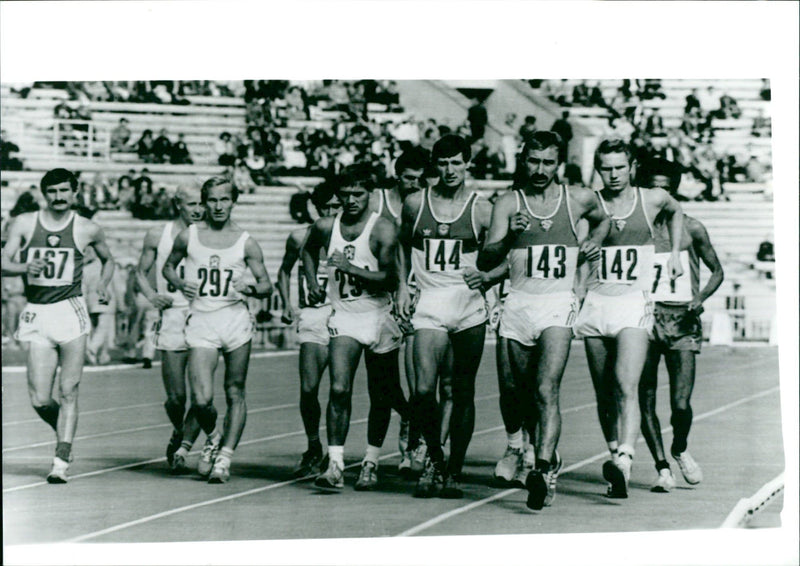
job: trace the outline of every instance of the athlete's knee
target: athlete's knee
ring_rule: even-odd
[[[331,400],[339,402],[344,401],[349,401],[352,392],[352,388],[348,383],[344,382],[335,382],[331,384],[330,393]]]
[[[225,388],[226,401],[230,404],[232,403],[244,401],[245,397],[245,388],[241,386],[237,385],[231,385]]]

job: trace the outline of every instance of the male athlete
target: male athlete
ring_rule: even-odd
[[[176,220],[168,222],[162,227],[151,228],[146,235],[136,272],[138,286],[145,298],[159,311],[160,319],[156,324],[157,331],[154,336],[154,345],[161,353],[162,379],[167,396],[164,406],[168,417],[173,426],[173,433],[165,451],[170,473],[178,474],[187,472],[186,458],[201,429],[193,412],[186,410],[187,399],[186,372],[188,357],[188,348],[184,334],[185,323],[189,308],[189,302],[183,293],[165,279],[162,273],[165,262],[172,249],[176,237],[189,226],[202,220],[204,212],[199,190],[195,187],[182,186],[177,189],[172,201],[178,213]],[[185,262],[181,262],[176,269],[181,280],[185,274]],[[150,274],[155,264],[155,290],[150,283]]]
[[[465,188],[465,177],[471,154],[469,143],[458,135],[445,135],[432,148],[432,161],[439,173],[440,181],[433,187],[410,195],[403,204],[401,235],[404,254],[398,296],[398,307],[402,316],[410,317],[415,332],[414,351],[415,384],[412,400],[412,428],[419,427],[426,441],[430,460],[415,489],[415,497],[458,498],[464,496],[459,482],[465,456],[474,428],[474,402],[475,378],[482,355],[486,328],[487,312],[483,291],[489,282],[489,275],[478,271],[475,263],[483,231],[489,227],[491,204]],[[450,421],[451,455],[446,465],[440,435],[436,396],[436,385],[450,345],[453,351],[452,386],[453,406]],[[407,281],[408,264],[415,274],[420,297],[414,307]]]
[[[47,481],[52,484],[66,483],[69,464],[72,459],[71,450],[78,419],[78,388],[83,369],[87,335],[91,329],[88,312],[82,294],[82,274],[84,253],[90,245],[103,265],[97,289],[99,299],[107,298],[108,286],[113,276],[114,263],[100,226],[72,211],[78,184],[75,174],[58,167],[47,172],[39,183],[46,205],[43,210],[22,214],[15,218],[9,230],[8,239],[2,254],[2,276],[22,276],[27,304],[21,313],[16,339],[26,345],[28,387],[33,408],[45,422],[55,430],[57,439],[55,455]],[[59,401],[52,397],[57,368],[60,364]],[[15,259],[19,251],[19,262]]]
[[[717,290],[724,278],[723,269],[703,224],[692,217],[685,216],[683,233],[680,244],[680,259],[684,274],[671,282],[666,276],[666,261],[669,255],[670,241],[664,224],[656,223],[654,279],[650,298],[655,301],[653,338],[639,386],[639,399],[642,418],[641,430],[656,464],[657,478],[652,490],[658,492],[669,492],[675,485],[675,480],[665,456],[659,420],[656,413],[656,396],[659,360],[663,354],[670,381],[671,424],[673,428],[672,456],[677,462],[686,482],[694,485],[703,480],[702,470],[687,449],[687,438],[692,422],[690,399],[695,379],[695,358],[701,347],[702,337],[702,325],[699,318],[703,310],[702,303]],[[650,164],[647,186],[664,188],[674,195],[680,178],[679,172],[677,180],[669,162],[662,164],[655,162]],[[700,259],[710,269],[711,275],[705,286],[699,289]]]
[[[560,384],[570,351],[573,324],[578,311],[578,300],[574,292],[574,287],[579,255],[591,259],[599,257],[600,246],[609,229],[609,221],[591,191],[559,184],[555,176],[565,153],[561,138],[551,131],[537,131],[527,140],[520,157],[527,181],[523,187],[503,194],[494,205],[490,230],[478,260],[479,269],[490,268],[508,258],[510,288],[500,322],[499,335],[508,340],[508,355],[519,399],[526,403],[525,390],[532,391],[537,422],[525,423],[536,450],[535,467],[527,476],[525,484],[529,492],[527,506],[537,510],[551,504],[555,496],[556,481],[562,462],[556,450],[561,430],[559,399]],[[517,468],[522,467],[521,432],[523,410],[504,412],[518,418],[515,453]],[[585,240],[579,242],[576,224],[581,217],[589,221],[590,233]]]
[[[368,444],[355,490],[372,490],[378,483],[377,473],[379,453],[389,426],[392,408],[398,411],[403,419],[407,417],[407,404],[400,385],[398,354],[401,337],[400,329],[392,314],[391,294],[397,286],[397,231],[394,223],[369,210],[371,179],[363,172],[352,168],[334,180],[343,209],[337,216],[318,219],[312,227],[302,253],[309,298],[312,303],[319,303],[328,295],[332,306],[332,313],[328,322],[331,383],[330,396],[327,409],[328,469],[315,480],[315,486],[327,491],[339,491],[343,488],[344,446],[349,427],[353,381],[361,355],[364,350],[370,403],[367,437]],[[318,282],[320,250],[327,249],[327,291]]]
[[[201,187],[201,201],[205,209],[205,221],[190,225],[177,236],[162,271],[167,282],[182,292],[190,304],[184,332],[189,352],[188,362],[192,402],[191,410],[207,437],[197,469],[201,476],[208,476],[209,483],[224,483],[228,481],[233,453],[240,439],[246,420],[245,386],[253,331],[253,322],[247,306],[246,297],[265,298],[272,292],[272,286],[264,264],[262,250],[256,241],[230,219],[231,211],[238,198],[238,190],[226,177],[211,177]],[[217,412],[213,404],[213,380],[221,349],[225,364],[225,388],[227,407],[222,434],[216,430]],[[247,267],[255,278],[255,285],[248,284],[244,278]],[[178,267],[185,258],[184,278],[179,277]]]
[[[602,244],[600,258],[590,264],[586,297],[575,324],[575,335],[584,339],[589,366],[596,395],[599,421],[613,459],[603,464],[603,476],[610,484],[609,497],[626,498],[634,450],[640,426],[640,415],[638,401],[638,385],[645,362],[653,323],[653,305],[649,295],[654,253],[653,221],[661,214],[668,224],[672,243],[666,276],[672,281],[681,275],[679,248],[683,224],[683,214],[679,204],[663,189],[643,190],[630,184],[632,154],[629,146],[620,139],[606,139],[601,142],[595,153],[594,165],[603,182],[603,189],[596,194],[600,204],[611,220],[611,227]]]
[[[283,321],[288,324],[298,320],[300,392],[300,412],[307,439],[308,449],[302,456],[292,475],[298,478],[320,473],[324,458],[319,435],[319,427],[321,412],[318,396],[322,375],[329,362],[328,351],[329,337],[327,322],[331,312],[330,302],[326,299],[317,304],[311,304],[308,298],[308,286],[305,280],[305,272],[301,265],[298,270],[298,295],[300,311],[298,316],[291,303],[290,292],[291,271],[301,254],[301,249],[312,227],[308,226],[292,231],[287,239],[284,255],[277,279],[277,287],[284,304]],[[311,198],[320,217],[335,216],[341,209],[341,203],[331,183],[323,182],[314,189]],[[320,286],[324,287],[327,283],[326,252],[324,248],[320,251],[318,277]]]

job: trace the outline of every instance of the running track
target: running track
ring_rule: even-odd
[[[487,345],[477,383],[475,433],[467,457],[465,499],[457,501],[412,499],[413,485],[395,474],[398,419],[395,414],[384,449],[379,491],[359,494],[351,489],[365,445],[367,402],[363,366],[356,379],[351,426],[345,457],[349,467],[343,494],[319,494],[308,481],[292,481],[289,473],[306,444],[297,406],[296,354],[252,359],[248,384],[249,419],[227,484],[212,486],[192,476],[170,477],[162,454],[171,431],[162,408],[163,396],[159,367],[86,373],[81,386],[81,414],[69,484],[51,487],[44,482],[54,447],[54,436],[28,405],[24,373],[3,372],[3,538],[6,545],[60,542],[168,542],[477,534],[585,533],[717,528],[740,498],[750,496],[784,469],[776,348],[706,348],[698,360],[698,376],[693,401],[695,419],[689,448],[703,467],[706,481],[695,488],[685,484],[673,462],[679,485],[670,495],[648,492],[656,473],[643,441],[638,444],[629,500],[607,500],[600,470],[605,454],[582,344],[575,342],[562,386],[563,430],[559,449],[565,463],[554,506],[535,514],[525,510],[525,491],[496,487],[491,479],[492,467],[506,446],[498,405],[493,346]],[[670,441],[666,377],[662,364],[658,404],[667,447]],[[780,499],[760,526],[778,526]],[[219,386],[215,400],[222,417],[224,397]],[[320,399],[328,399],[326,376]]]

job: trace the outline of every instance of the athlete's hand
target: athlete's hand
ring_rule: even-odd
[[[465,268],[463,275],[463,277],[467,285],[471,289],[478,289],[482,287],[485,283],[485,273],[473,268]]]
[[[297,318],[297,313],[293,306],[287,305],[285,307],[281,318],[281,322],[288,325],[293,323]]]
[[[398,289],[396,295],[396,306],[397,312],[400,318],[408,320],[412,316],[414,309],[414,303],[411,295],[408,289],[405,285],[401,285]]]
[[[233,286],[234,290],[243,295],[252,295],[250,288],[252,283],[249,283],[242,278],[237,280],[233,282]]]
[[[328,264],[333,266],[340,271],[344,273],[348,273],[351,267],[351,263],[349,261],[341,251],[335,250],[328,258]]]
[[[181,290],[187,300],[192,301],[195,297],[197,293],[198,288],[198,284],[193,282],[185,281],[185,279],[182,283]]]
[[[586,240],[579,246],[579,252],[582,253],[586,261],[594,261],[600,258],[601,251],[601,247],[594,242],[590,240]]]
[[[701,301],[695,297],[688,305],[688,310],[698,315],[702,314],[704,312],[704,308]]]
[[[27,263],[27,275],[32,276],[38,276],[45,267],[46,267],[47,263],[44,259],[38,258],[40,259],[33,259]]]
[[[307,297],[311,305],[318,304],[324,302],[325,298],[325,289],[319,286],[320,285],[310,284],[308,290],[308,295]]]
[[[155,294],[150,301],[153,306],[159,310],[163,310],[171,307],[173,303],[173,299],[167,295]]]
[[[683,274],[683,268],[680,261],[679,254],[673,251],[670,256],[668,262],[668,268],[670,275],[670,280],[675,280]]]
[[[527,214],[520,212],[515,214],[509,218],[509,229],[512,233],[516,235],[524,231],[529,227],[531,219]]]
[[[110,294],[107,288],[103,286],[98,287],[96,292],[98,297],[98,302],[101,304],[108,305],[110,301]]]

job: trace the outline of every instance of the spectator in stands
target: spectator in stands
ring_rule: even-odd
[[[520,127],[519,131],[519,135],[523,143],[526,143],[530,138],[537,130],[536,123],[536,117],[532,115],[527,115],[524,119],[524,123]]]
[[[224,166],[232,166],[236,159],[236,155],[237,151],[231,136],[230,132],[223,132],[219,135],[219,139],[215,142],[214,149],[218,156],[218,164]]]
[[[168,219],[172,218],[173,214],[172,204],[170,195],[167,192],[165,187],[160,187],[153,200],[153,217],[156,219]]]
[[[106,290],[106,294],[103,298],[96,292],[101,276],[101,263],[97,258],[92,248],[88,247],[85,253],[83,267],[83,291],[92,327],[86,346],[86,357],[90,365],[105,365],[111,361],[110,351],[115,345],[116,335],[116,327],[115,320],[117,307],[113,286],[109,285]]]
[[[756,156],[752,155],[749,158],[745,167],[747,182],[758,183],[762,183],[766,180],[765,169]]]
[[[650,136],[664,136],[666,132],[664,128],[663,119],[658,108],[653,108],[651,113],[647,119],[645,130]]]
[[[488,114],[482,100],[476,97],[468,111],[467,119],[469,123],[471,136],[470,137],[471,144],[482,139],[485,133],[486,127],[488,123]]]
[[[562,111],[562,117],[554,122],[551,128],[551,130],[560,136],[564,143],[565,149],[564,161],[567,161],[569,143],[573,136],[572,127],[569,122],[569,111]]]
[[[589,90],[585,80],[575,85],[572,92],[572,104],[585,107],[590,105],[589,100]]]
[[[234,186],[237,187],[241,194],[251,193],[255,192],[255,185],[249,169],[242,160],[237,160],[234,165],[230,174]]]
[[[40,207],[33,193],[29,191],[23,191],[18,197],[14,205],[9,212],[9,217],[14,218],[24,213],[38,211]]]
[[[666,98],[666,94],[662,91],[662,87],[660,79],[645,79],[644,84],[644,88],[642,92],[640,92],[640,98],[643,100],[650,100],[655,98],[664,99]]]
[[[769,79],[762,79],[760,94],[761,99],[765,101],[771,101],[771,88]]]
[[[689,114],[695,109],[701,109],[700,101],[697,94],[697,89],[693,88],[690,93],[685,97],[686,103],[684,109],[684,114]]]
[[[110,138],[110,150],[113,152],[124,152],[128,150],[128,146],[132,134],[128,126],[128,120],[125,118],[121,118],[117,126],[111,131]]]
[[[719,100],[719,109],[716,113],[716,117],[723,119],[731,119],[729,118],[737,119],[741,117],[741,110],[739,109],[737,101],[727,93],[723,93]]]
[[[170,153],[170,158],[169,160],[171,164],[192,164],[193,162],[187,146],[185,142],[183,133],[179,133],[177,141],[171,146]]]
[[[7,135],[5,130],[0,130],[0,165],[4,171],[18,171],[23,169],[23,162],[19,159],[11,154],[19,152],[19,147],[14,143],[7,140]]]
[[[145,129],[136,143],[136,151],[139,159],[147,163],[151,163],[155,161],[153,133],[151,129]]]
[[[159,132],[159,136],[155,140],[152,147],[153,159],[155,163],[163,163],[167,161],[171,153],[172,143],[169,138],[166,129],[162,128]]]
[[[619,88],[618,91],[619,94],[626,103],[633,98],[632,83],[631,79],[623,79],[622,84]]]
[[[770,236],[767,236],[767,238],[759,244],[759,247],[756,256],[757,261],[764,262],[775,262],[774,245]]]
[[[582,172],[580,166],[576,163],[574,157],[570,162],[566,163],[564,170],[564,177],[568,185],[584,187]]]
[[[604,98],[599,82],[594,82],[589,97],[589,106],[605,108],[607,104]]]
[[[759,108],[758,115],[754,118],[751,132],[752,136],[759,137],[771,137],[771,122],[770,118],[766,116],[763,108]]]
[[[680,128],[681,132],[690,139],[697,140],[700,138],[701,122],[702,121],[701,114],[701,110],[699,106],[694,107],[683,116]]]
[[[703,92],[699,93],[698,97],[700,102],[701,111],[703,115],[707,115],[715,108],[718,103],[719,99],[713,86],[709,85]]]
[[[309,116],[308,99],[305,90],[298,86],[292,86],[286,91],[287,118],[291,120],[308,120]]]

